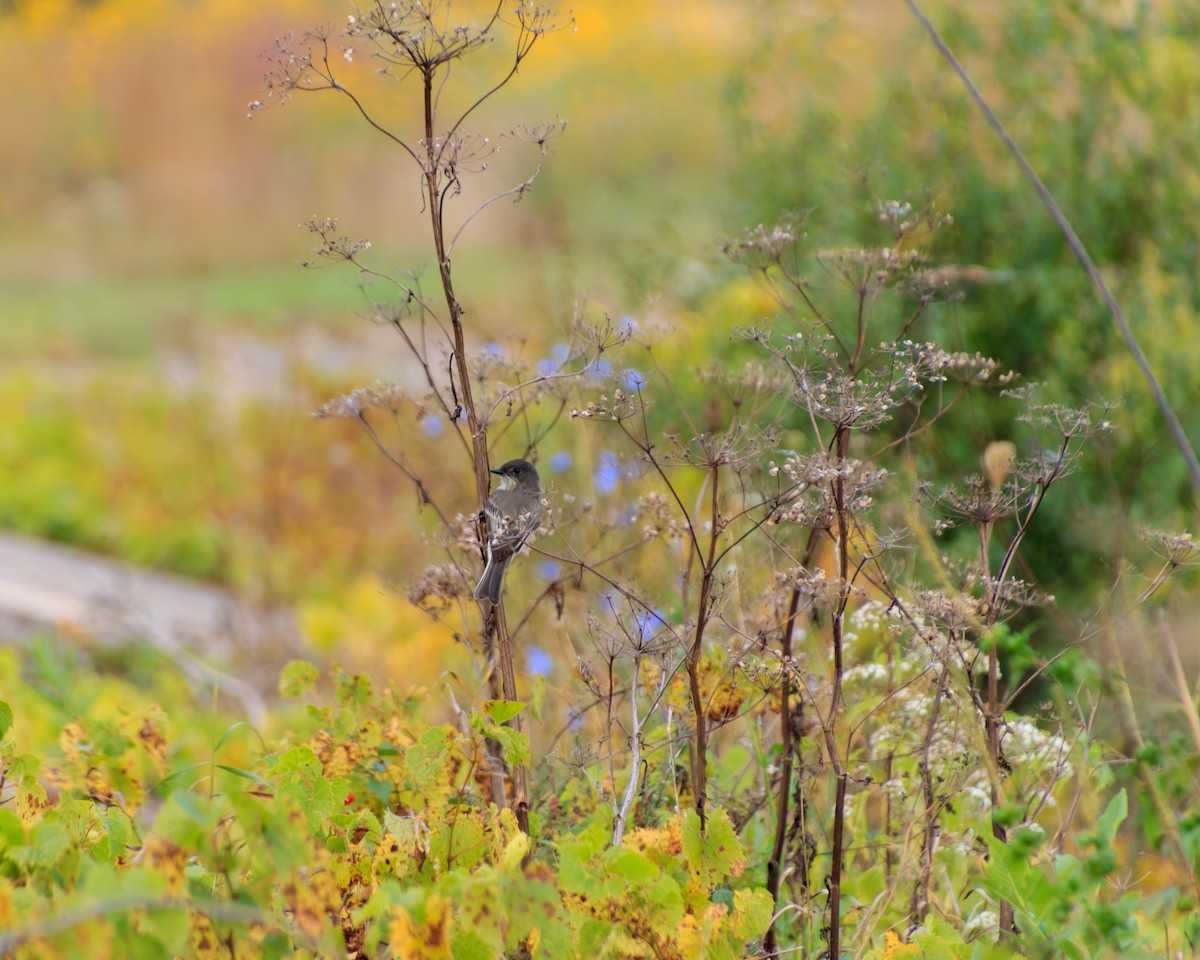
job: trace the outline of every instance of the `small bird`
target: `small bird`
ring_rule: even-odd
[[[499,603],[505,571],[510,561],[521,549],[530,535],[537,529],[542,516],[541,491],[539,475],[532,463],[523,459],[513,459],[490,471],[500,477],[500,485],[489,497],[482,511],[487,523],[488,534],[486,566],[473,595],[476,600],[486,599],[494,605]]]

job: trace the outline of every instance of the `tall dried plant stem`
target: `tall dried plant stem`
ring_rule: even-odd
[[[824,724],[827,751],[835,774],[835,793],[829,890],[829,956],[840,957],[840,909],[845,841],[845,809],[848,781],[848,773],[837,745],[835,733],[837,717],[842,701],[844,638],[845,617],[850,593],[848,544],[850,527],[849,506],[846,500],[846,484],[843,471],[839,469],[833,481],[833,495],[836,531],[838,586],[838,599],[832,620],[831,635],[833,658],[833,672],[829,712]],[[840,426],[833,440],[839,464],[845,463],[849,449],[850,433],[848,427]],[[854,369],[856,358],[850,362],[850,370]]]
[[[699,671],[703,641],[708,621],[714,583],[717,541],[721,531],[719,511],[719,494],[720,464],[714,464],[711,469],[711,527],[707,555],[702,564],[701,579],[697,608],[697,620],[692,644],[687,653],[686,665],[694,720],[694,748],[692,752],[692,774],[695,808],[699,818],[702,836],[706,833],[707,817],[706,801],[707,713],[699,681]]]
[[[767,867],[767,890],[777,908],[783,873],[783,865],[786,843],[793,764],[792,723],[790,697],[791,684],[790,667],[794,629],[799,607],[800,591],[798,587],[793,587],[781,639],[780,654],[783,664],[780,713],[781,721],[780,744],[782,750],[776,820],[776,828],[772,851]],[[768,958],[775,958],[779,956],[775,926],[773,922],[764,936],[763,947]]]
[[[939,673],[937,687],[926,730],[919,769],[924,802],[924,820],[923,824],[920,875],[913,888],[911,905],[912,923],[919,924],[924,922],[930,899],[930,891],[938,831],[937,820],[941,802],[934,792],[932,768],[932,749],[949,676],[949,665],[943,660]]]
[[[471,443],[476,479],[478,501],[482,504],[487,498],[490,491],[486,424],[480,423],[475,404],[468,370],[465,334],[462,322],[463,309],[454,289],[451,267],[446,245],[441,178],[438,174],[443,146],[435,137],[434,120],[434,68],[430,66],[424,70],[424,105],[425,155],[423,176],[434,244],[438,262],[439,276],[450,319],[453,342],[453,353],[451,365],[451,389],[466,418]]]
[[[496,650],[498,666],[500,670],[503,699],[515,702],[517,695],[511,651],[510,635],[502,602],[488,619],[492,625],[497,643]],[[522,833],[529,834],[529,811],[527,785],[527,771],[523,764],[512,765],[511,773],[513,786],[512,795],[512,807]],[[509,719],[505,725],[520,733],[522,728],[520,714]],[[485,625],[485,630],[489,630],[489,626]]]
[[[616,812],[613,828],[613,846],[620,846],[631,815],[633,805],[638,793],[642,760],[641,751],[642,732],[638,701],[638,681],[641,664],[640,653],[633,657],[629,698],[630,720],[629,736],[630,754],[630,774],[621,803]]]
[[[803,700],[798,698],[794,708],[791,702],[790,667],[789,662],[794,650],[794,634],[801,596],[800,587],[793,587],[781,640],[780,655],[784,665],[784,682],[781,692],[781,749],[782,753],[779,797],[777,801],[777,822],[771,857],[767,866],[767,888],[777,909],[784,871],[783,866],[786,853],[786,842],[790,826],[788,822],[792,774],[798,746],[794,739],[801,729],[799,713],[803,708]],[[811,565],[819,543],[819,530],[814,527],[810,531],[800,566],[806,568]],[[768,957],[775,958],[779,956],[775,926],[773,922],[764,937],[764,951]],[[807,876],[801,882],[807,887]]]
[[[1007,841],[1007,831],[997,813],[1004,801],[1002,773],[1002,707],[999,695],[999,673],[998,650],[993,642],[987,654],[986,699],[984,718],[985,735],[990,775],[990,798],[992,810],[992,836],[1003,843]],[[1001,580],[1006,573],[1021,539],[1044,492],[1043,487],[1033,508],[1013,540],[997,581],[993,588],[992,608],[998,608],[998,595]],[[980,567],[985,583],[990,582],[990,565],[989,552],[991,524],[986,522],[979,524],[980,540]],[[998,905],[998,925],[1002,938],[1016,933],[1014,905],[1003,898]]]
[[[466,417],[475,475],[477,503],[484,504],[490,492],[488,447],[486,425],[479,418],[470,380],[465,333],[462,321],[464,311],[455,291],[447,245],[444,216],[444,192],[447,188],[439,174],[445,142],[435,136],[435,63],[422,67],[423,81],[424,144],[423,179],[441,285],[451,326],[452,346],[450,381],[452,395]],[[495,654],[501,681],[501,692],[505,700],[517,700],[511,644],[502,606],[497,606],[488,616],[485,612],[483,629],[486,639],[495,638]],[[511,772],[513,787],[512,805],[521,829],[528,834],[528,806],[525,768],[519,766]],[[499,807],[507,804],[505,794],[495,795],[500,778],[493,776],[493,799]],[[508,723],[520,731],[520,719],[514,716]],[[460,411],[457,406],[453,412],[456,416]]]

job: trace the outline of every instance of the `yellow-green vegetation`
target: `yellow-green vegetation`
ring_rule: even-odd
[[[0,495],[0,521],[8,528],[108,552],[131,561],[230,584],[249,596],[269,601],[312,596],[346,585],[364,570],[389,570],[388,558],[413,543],[413,537],[381,507],[400,497],[401,480],[385,463],[346,452],[350,432],[340,424],[314,425],[305,399],[316,389],[294,373],[287,374],[295,406],[250,399],[224,406],[213,397],[175,389],[137,369],[130,375],[107,373],[70,376],[34,371],[11,372],[0,380],[7,425],[0,438],[0,462],[9,479]],[[357,532],[372,529],[366,541]]]
[[[280,707],[262,731],[212,708],[202,690],[190,692],[170,663],[141,650],[65,653],[60,641],[44,638],[23,652],[0,656],[0,684],[12,694],[0,706],[0,761],[6,797],[0,816],[0,950],[16,959],[88,956],[291,957],[757,957],[773,907],[761,879],[769,839],[744,804],[779,757],[763,738],[774,709],[753,682],[739,681],[720,709],[743,713],[743,730],[713,758],[710,789],[728,803],[711,808],[703,833],[682,783],[678,801],[654,778],[621,845],[611,844],[613,814],[601,793],[620,784],[593,766],[600,793],[559,763],[540,761],[531,836],[522,835],[511,812],[486,803],[489,736],[498,739],[512,763],[546,756],[546,738],[573,714],[573,704],[535,684],[529,703],[481,702],[448,724],[428,720],[429,691],[403,692],[360,675],[293,662],[279,676]],[[853,869],[846,878],[848,942],[868,957],[1157,956],[1170,939],[1189,935],[1190,908],[1170,886],[1151,896],[1112,882],[1132,867],[1117,833],[1129,811],[1123,790],[1103,804],[1104,757],[1026,726],[1011,757],[1025,795],[1054,797],[1046,814],[1002,843],[976,835],[987,800],[980,772],[950,753],[936,760],[938,788],[947,795],[938,865],[947,894],[976,876],[989,896],[1015,901],[1023,936],[1018,950],[990,944],[985,932],[996,920],[985,900],[952,908],[950,900],[907,942],[892,877],[913,870],[915,853],[886,841],[886,825],[920,807],[918,762],[903,738],[916,735],[928,688],[906,681],[852,761],[865,773],[876,766],[871,751],[888,753],[893,776],[881,792],[866,786],[849,799]],[[866,721],[875,686],[912,680],[913,664],[897,658],[879,607],[852,618],[861,655],[849,684],[852,720]],[[1062,851],[1053,824],[1081,802],[1085,813]],[[535,732],[524,736],[499,724],[522,712]],[[943,719],[950,729],[966,718],[957,705]],[[823,788],[808,773],[806,790],[815,804]],[[803,955],[817,955],[820,939],[814,928]],[[711,677],[729,676],[714,662]]]
[[[0,525],[225,584],[251,600],[293,606],[313,657],[284,667],[263,723],[253,727],[159,652],[45,634],[0,650],[0,955],[39,957],[347,957],[359,960],[822,958],[1182,957],[1200,938],[1200,717],[1187,638],[1200,551],[1184,527],[1197,495],[1055,228],[897,5],[585,2],[572,14],[504,1],[365,3],[16,0],[0,8],[0,103],[28,121],[9,131],[15,190],[1,200]],[[1197,133],[1196,16],[1184,2],[1019,1],[999,7],[931,4],[931,12],[1076,223],[1193,428]],[[500,612],[470,597],[491,530],[475,518],[496,464],[516,455],[536,461],[544,486],[543,530],[513,563]]]
[[[127,681],[69,667],[28,676],[10,652],[0,662],[5,688],[21,680],[21,696],[0,705],[0,761],[12,800],[0,813],[0,947],[7,957],[53,957],[87,949],[92,956],[272,957],[385,954],[408,957],[496,956],[521,947],[540,956],[641,956],[649,943],[671,955],[737,957],[743,944],[761,935],[772,914],[768,896],[745,885],[746,853],[727,817],[718,813],[702,837],[695,815],[674,816],[630,834],[624,850],[608,846],[606,815],[584,797],[560,797],[553,815],[575,821],[571,835],[557,844],[558,866],[523,867],[531,845],[510,814],[472,801],[486,756],[482,737],[507,733],[496,724],[527,705],[484,704],[466,729],[424,722],[422,697],[376,688],[366,676],[335,672],[307,712],[289,711],[286,733],[272,740],[241,722],[229,724],[173,690],[179,708],[171,721],[151,701],[169,691],[174,678],[168,665],[156,662],[157,689],[133,696]],[[305,699],[318,685],[317,669],[295,661],[279,677],[282,694]],[[527,741],[511,734],[503,738],[510,757],[528,756]]]

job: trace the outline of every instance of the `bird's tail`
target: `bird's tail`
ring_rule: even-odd
[[[486,599],[495,606],[499,603],[504,574],[508,563],[508,559],[498,561],[489,561],[474,591],[474,599],[479,600]]]

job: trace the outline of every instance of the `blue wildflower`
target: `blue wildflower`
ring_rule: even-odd
[[[656,609],[651,612],[643,610],[636,611],[635,618],[638,640],[644,641],[650,638],[666,624],[665,616],[661,610]]]
[[[552,347],[549,356],[538,361],[536,368],[540,376],[549,376],[555,374],[562,368],[569,358],[569,349],[566,344],[559,343]]]
[[[440,437],[443,433],[445,428],[443,419],[440,415],[434,414],[428,414],[419,421],[420,428],[425,435],[435,438]]]
[[[589,380],[596,382],[606,379],[613,369],[611,362],[601,356],[588,367],[587,375]]]
[[[633,368],[627,368],[621,372],[620,380],[622,385],[627,391],[636,392],[640,390],[644,387],[647,381],[645,374],[638,370]]]
[[[617,486],[621,479],[622,473],[620,462],[615,454],[610,451],[604,451],[600,458],[600,464],[595,472],[594,479],[595,488],[598,493],[604,494],[611,493]]]
[[[527,646],[526,651],[526,662],[530,673],[536,675],[546,675],[550,673],[553,667],[553,661],[549,654],[537,646]]]

